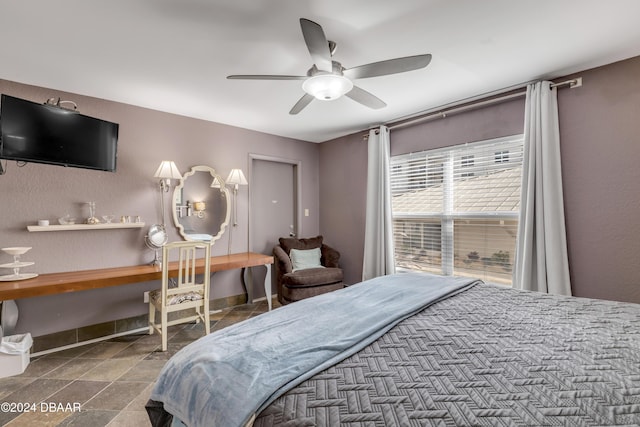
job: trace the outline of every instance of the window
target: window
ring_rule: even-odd
[[[474,155],[466,155],[461,157],[461,166],[463,169],[466,168],[472,168],[474,165]],[[473,172],[463,172],[462,175],[464,177],[470,177],[474,175]]]
[[[422,190],[437,185],[441,185],[443,181],[443,166],[444,158],[441,156],[414,156],[414,158],[408,159],[401,164],[391,164],[391,173],[394,177],[391,182],[391,188],[392,194],[401,194],[408,191]]]
[[[502,151],[497,151],[495,154],[495,162],[498,163],[505,163],[509,161],[509,152],[508,150],[504,150]]]
[[[426,182],[425,172],[426,170],[426,164],[420,160],[417,160],[409,162],[408,183],[408,189],[420,189],[425,188]]]
[[[393,215],[396,267],[431,272],[438,274],[477,277],[492,283],[511,284],[512,268],[514,259],[520,201],[523,140],[520,135],[452,147],[391,157],[392,211]]]

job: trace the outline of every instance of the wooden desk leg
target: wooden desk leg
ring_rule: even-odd
[[[251,267],[246,268],[243,266],[241,274],[241,280],[247,294],[247,304],[253,304],[253,289],[252,272]]]
[[[253,304],[253,277],[251,267],[247,268],[242,268],[241,280],[247,294],[247,304]],[[271,295],[272,291],[271,268],[271,264],[264,264],[266,271],[264,282],[265,295],[267,300],[269,312],[272,310],[272,304]]]
[[[6,300],[4,301],[0,301],[0,322],[4,336],[9,336],[14,334],[15,328],[19,315],[19,311],[17,305],[14,300]]]
[[[209,294],[210,304],[211,306],[211,299],[212,291],[214,284],[214,278],[215,272],[211,272],[210,277],[210,290]],[[209,315],[219,313],[223,310],[220,309],[214,310],[209,309]]]
[[[264,283],[265,293],[268,304],[268,308],[270,312],[272,309],[272,291],[271,268],[271,264],[263,264],[266,268],[266,273]]]

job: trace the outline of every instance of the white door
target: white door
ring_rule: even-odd
[[[283,161],[259,159],[253,158],[251,170],[251,198],[250,251],[259,253],[271,254],[280,237],[297,236],[297,213],[296,208],[297,182],[297,165]],[[264,269],[254,269],[254,278],[253,283],[262,283],[264,276]],[[259,298],[265,295],[262,287],[254,286],[254,295]]]

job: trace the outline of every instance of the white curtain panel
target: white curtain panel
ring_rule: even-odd
[[[513,282],[514,288],[561,295],[571,295],[571,290],[567,251],[563,199],[557,97],[557,88],[551,88],[551,83],[547,81],[530,84],[527,88],[525,112],[523,173],[519,224]]]
[[[390,149],[389,129],[382,125],[376,134],[375,130],[370,131],[368,141],[368,166],[365,234],[363,268],[362,280],[366,280],[380,276],[395,273],[392,220],[390,181],[389,177]]]

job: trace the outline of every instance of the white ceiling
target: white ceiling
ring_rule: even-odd
[[[640,55],[640,0],[199,0],[0,0],[0,78],[111,100],[313,142],[322,142],[458,100],[542,78],[552,78]],[[427,53],[434,55],[431,64],[424,69],[396,75],[356,80],[356,84],[389,104],[381,110],[371,110],[344,97],[335,101],[314,101],[298,115],[287,114],[303,93],[300,81],[266,81],[226,80],[228,74],[281,74],[304,75],[312,63],[300,30],[299,17],[318,22],[329,39],[338,43],[334,58],[347,68],[392,58]]]

